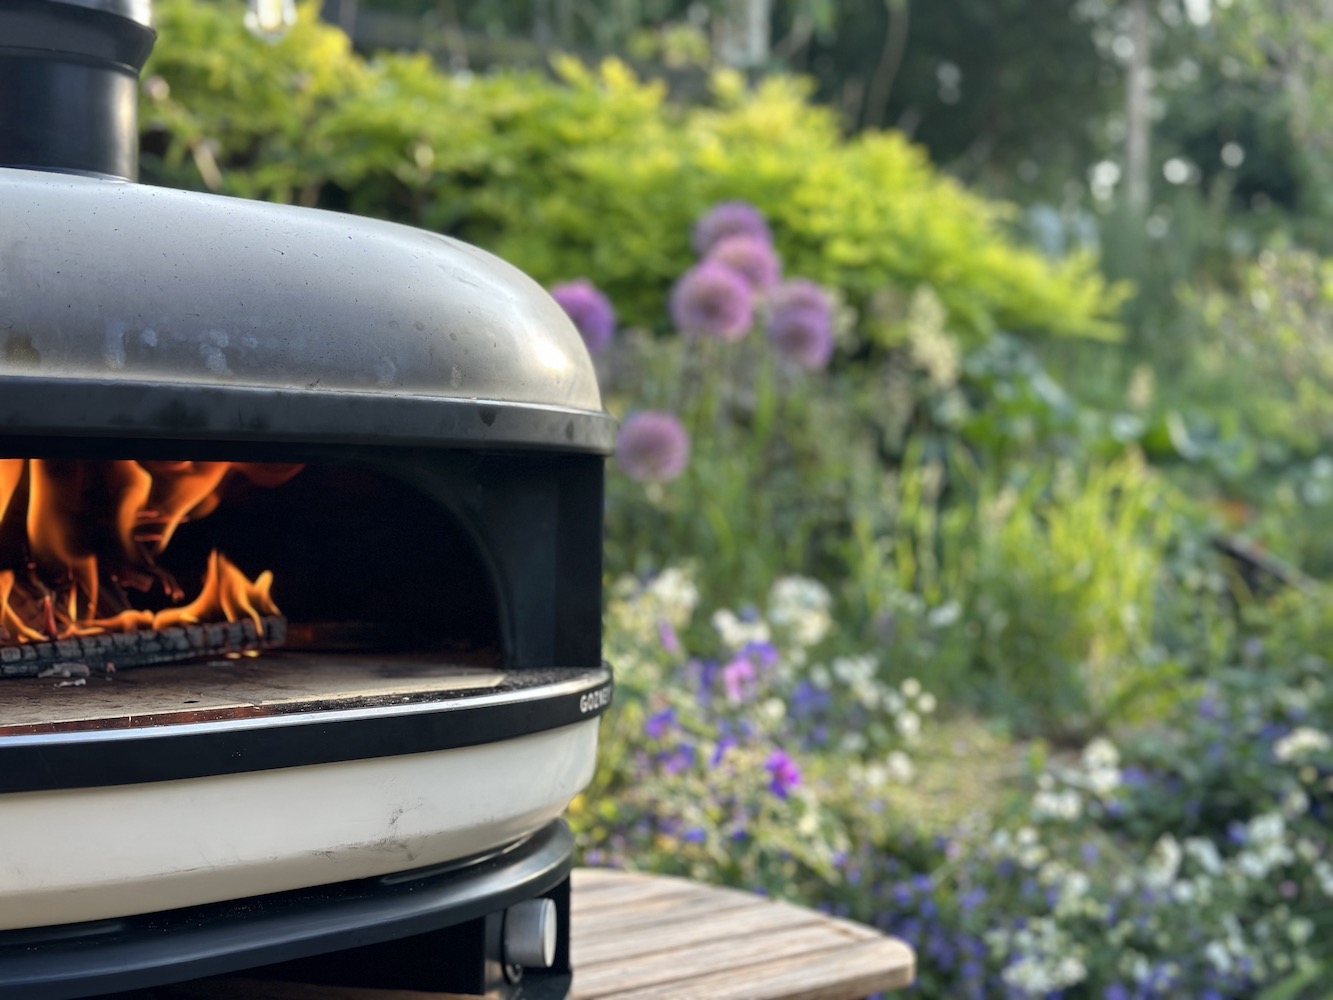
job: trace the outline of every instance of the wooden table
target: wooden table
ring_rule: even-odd
[[[908,945],[862,925],[827,917],[805,908],[765,899],[739,890],[717,888],[677,878],[593,869],[576,869],[572,879],[571,960],[574,970],[573,1000],[857,1000],[873,993],[900,989],[914,981],[915,957]],[[440,1000],[450,995],[397,990],[379,990],[222,978],[195,982],[141,994],[159,1000]]]
[[[742,891],[713,887],[675,878],[579,868],[573,876],[571,957],[575,1000],[680,1000],[854,1000],[876,992],[903,988],[912,982],[916,960],[909,946],[862,925],[827,917],[805,908],[768,900]]]

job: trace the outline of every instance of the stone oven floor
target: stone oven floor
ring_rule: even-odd
[[[461,658],[413,654],[319,653],[281,650],[253,658],[206,660],[129,670],[106,676],[93,675],[80,684],[51,678],[16,679],[0,682],[0,736],[174,725],[325,710],[400,704],[436,698],[441,695],[489,691],[503,686],[513,676],[494,666],[441,661]]]

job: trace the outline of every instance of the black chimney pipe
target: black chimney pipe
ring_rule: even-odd
[[[149,0],[0,0],[0,166],[138,179],[137,97],[139,75],[155,41]]]

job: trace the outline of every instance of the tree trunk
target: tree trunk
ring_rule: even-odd
[[[753,69],[765,65],[771,57],[771,14],[772,0],[727,0],[725,12],[718,26],[716,37],[717,56],[723,64],[740,69]]]
[[[1140,215],[1146,214],[1150,198],[1150,180],[1149,151],[1151,126],[1148,107],[1151,69],[1148,0],[1129,0],[1130,32],[1133,50],[1127,70],[1126,87],[1126,128],[1125,185],[1127,201],[1132,210]]]

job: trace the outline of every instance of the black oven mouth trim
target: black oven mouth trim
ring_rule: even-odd
[[[615,451],[617,423],[608,413],[540,404],[343,389],[295,388],[160,381],[0,375],[0,425],[6,438],[96,438],[359,445],[449,446],[488,449],[530,449],[610,455]],[[59,405],[51,405],[58,392]]]
[[[450,695],[446,693],[424,700],[397,704],[141,728],[0,736],[0,794],[104,787],[191,779],[456,749],[506,741],[595,719],[610,707],[615,686],[609,667],[511,670],[501,688]]]

